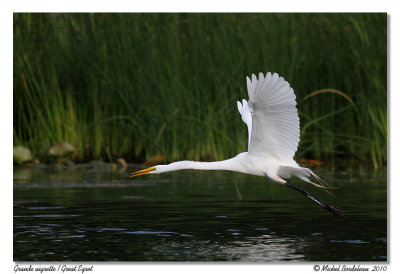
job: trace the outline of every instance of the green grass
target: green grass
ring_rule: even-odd
[[[35,156],[45,161],[49,160],[47,151],[52,144],[62,141],[70,142],[76,147],[75,161],[98,159],[110,161],[123,156],[129,161],[140,162],[150,155],[165,154],[170,162],[179,159],[216,160],[231,157],[247,148],[247,130],[236,109],[236,101],[247,97],[245,76],[260,72],[277,72],[287,80],[295,90],[301,122],[301,142],[296,157],[319,159],[335,165],[351,160],[352,165],[370,165],[376,168],[385,166],[387,159],[387,76],[386,14],[14,14],[14,145],[28,146]],[[332,93],[322,93],[306,98],[310,93],[322,89],[334,89],[342,92],[354,101],[354,106],[345,97]]]

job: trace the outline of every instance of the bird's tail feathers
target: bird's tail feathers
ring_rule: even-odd
[[[329,189],[335,189],[335,188],[331,186],[322,179],[311,170],[307,168],[301,167],[281,166],[279,169],[279,176],[283,177],[284,178],[289,178],[293,175],[306,182],[316,187],[324,190],[328,192],[329,192]],[[315,180],[310,180],[313,179]]]
[[[328,193],[329,191],[329,189],[336,189],[336,188],[332,186],[327,183],[316,174],[312,171],[309,168],[309,174],[318,182],[316,183],[310,181],[311,184],[319,188],[326,190]]]

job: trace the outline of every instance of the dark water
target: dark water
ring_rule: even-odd
[[[377,174],[356,172],[352,173],[326,172],[319,170],[319,174],[332,185],[339,188],[331,195],[299,181],[291,181],[307,190],[326,202],[344,209],[349,217],[345,219],[336,217],[295,191],[269,182],[260,177],[228,172],[184,171],[161,175],[143,176],[131,181],[128,175],[132,168],[116,172],[105,165],[87,165],[68,168],[37,167],[32,169],[14,169],[14,261],[241,261],[245,262],[312,261],[387,261],[387,197],[386,171]]]

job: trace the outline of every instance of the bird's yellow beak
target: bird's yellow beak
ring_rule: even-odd
[[[156,169],[152,167],[150,168],[145,169],[135,172],[131,173],[130,176],[131,177],[139,176],[141,175],[145,175]]]

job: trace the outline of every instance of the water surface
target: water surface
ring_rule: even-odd
[[[299,262],[316,261],[387,261],[387,197],[386,171],[377,174],[357,172],[330,172],[318,170],[320,176],[337,188],[329,194],[297,180],[290,181],[307,190],[322,200],[345,210],[348,216],[345,220],[335,216],[295,191],[266,181],[264,178],[225,171],[181,171],[167,174],[143,176],[131,179],[127,175],[137,167],[119,171],[113,170],[107,165],[76,165],[72,167],[59,168],[40,166],[30,169],[14,169],[14,261],[222,261],[265,262],[295,261]]]

